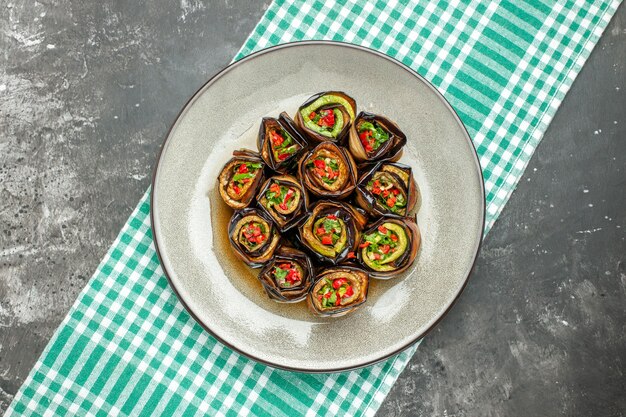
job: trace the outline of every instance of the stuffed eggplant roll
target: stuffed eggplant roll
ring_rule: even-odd
[[[368,289],[369,279],[367,273],[359,269],[351,267],[344,266],[330,268],[323,271],[318,275],[307,300],[310,309],[315,315],[325,317],[339,317],[354,311],[366,301]]]
[[[296,225],[302,220],[307,207],[307,194],[296,178],[289,175],[278,176],[272,177],[266,181],[257,197],[258,204],[273,220],[281,232],[286,231]]]
[[[232,208],[236,210],[242,209],[248,206],[254,198],[259,187],[263,179],[263,173],[265,165],[257,153],[244,149],[233,152],[233,158],[228,161],[224,166],[218,177],[218,184],[220,195],[225,203]]]
[[[295,119],[296,123],[306,135],[314,141],[319,142],[329,141],[341,143],[348,135],[350,126],[355,118],[356,112],[356,103],[354,99],[342,92],[334,91],[329,91],[316,94],[308,99],[298,110]]]
[[[270,260],[279,245],[280,236],[277,229],[267,215],[255,208],[248,208],[240,211],[236,211],[231,218],[228,229],[230,242],[235,252],[245,263],[254,268],[261,266]]]
[[[270,298],[278,302],[297,302],[305,299],[313,282],[314,276],[314,270],[310,259],[304,252],[288,247],[281,247],[276,251],[274,256],[270,262],[262,269],[259,278],[266,292]]]
[[[399,163],[379,163],[360,177],[357,187],[356,200],[357,204],[373,216],[379,216],[388,214],[399,216],[408,216],[415,207],[418,197],[418,190],[410,167]]]
[[[389,279],[406,270],[414,261],[421,244],[421,237],[417,224],[413,219],[407,218],[383,217],[376,222],[367,230],[362,233],[357,259],[374,278]]]
[[[366,224],[367,218],[362,212],[347,204],[339,202],[319,201],[312,208],[305,222],[299,228],[299,238],[302,244],[306,246],[317,260],[335,265],[347,259],[355,256],[355,252],[360,239],[360,233]]]
[[[299,168],[300,178],[304,186],[314,195],[320,197],[331,197],[339,199],[347,197],[356,187],[356,175],[357,171],[356,164],[347,150],[331,142],[325,142],[320,144],[301,159]]]
[[[300,156],[305,150],[307,146],[307,142],[300,132],[291,118],[284,112],[279,115],[278,119],[274,118],[263,118],[259,132],[257,142],[260,154],[266,164],[276,171],[281,173],[285,173],[293,168],[296,164]]]
[[[366,112],[360,112],[350,129],[349,142],[349,150],[357,162],[372,162],[384,160],[397,161],[402,155],[403,147],[406,143],[406,136],[395,123],[385,117]]]

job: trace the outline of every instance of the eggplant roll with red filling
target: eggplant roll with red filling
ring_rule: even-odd
[[[410,267],[414,261],[421,245],[421,235],[416,222],[409,218],[399,218],[384,216],[362,233],[357,256],[359,263],[375,278],[388,279],[396,276]]]
[[[315,142],[321,142],[328,141],[342,143],[347,138],[351,124],[354,121],[356,113],[356,104],[355,100],[343,92],[333,91],[328,91],[317,94],[311,97],[298,109],[295,120],[299,128],[311,139]]]
[[[292,169],[296,164],[300,156],[307,149],[307,142],[300,132],[291,118],[284,112],[279,115],[278,119],[274,118],[263,118],[261,124],[258,136],[257,143],[261,157],[270,168],[279,173],[285,173]]]
[[[308,256],[303,252],[293,248],[283,246],[276,251],[274,256],[271,260],[260,272],[259,278],[266,292],[270,298],[278,302],[287,302],[285,303],[297,302],[305,299],[313,282],[314,276],[314,271],[312,263]]]
[[[366,223],[367,219],[365,215],[355,208],[345,203],[328,201],[319,201],[312,208],[305,222],[299,226],[299,238],[301,243],[308,248],[315,258],[321,262],[335,265],[347,259],[355,257],[355,251],[360,240],[360,234]]]
[[[295,177],[288,175],[282,175],[269,178],[262,187],[257,197],[258,204],[273,220],[281,232],[287,231],[305,218],[303,216],[306,211],[308,203],[307,193]]]
[[[321,272],[317,277],[307,299],[309,308],[315,315],[325,317],[337,317],[345,315],[354,311],[366,301],[369,282],[369,278],[367,273],[359,269],[346,266],[340,266],[327,269]]]
[[[265,165],[257,153],[243,149],[233,152],[233,158],[228,161],[224,166],[218,177],[218,184],[220,195],[226,204],[235,210],[239,210],[245,208],[251,203],[255,196],[260,184],[262,183]]]
[[[394,122],[383,116],[378,115],[366,112],[360,112],[350,129],[349,138],[349,149],[355,160],[359,162],[372,162],[384,160],[397,161],[402,156],[403,148],[407,140],[405,135]]]
[[[254,268],[260,267],[271,259],[275,251],[279,245],[280,235],[276,227],[266,214],[255,208],[248,208],[240,211],[236,211],[231,218],[228,229],[230,242],[235,252],[245,263]]]
[[[300,161],[299,166],[299,170],[300,178],[304,186],[314,195],[320,197],[330,197],[340,199],[345,198],[356,188],[356,183],[357,167],[349,152],[344,148],[340,147],[333,143],[329,142],[325,142],[320,144],[303,157]]]
[[[362,175],[358,182],[356,197],[357,204],[371,215],[376,217],[384,215],[407,216],[412,212],[416,205],[418,198],[418,190],[410,167],[399,163],[383,163],[378,164]]]

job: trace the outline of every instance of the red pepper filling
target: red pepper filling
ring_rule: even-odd
[[[391,256],[399,250],[398,244],[399,240],[398,234],[394,231],[388,228],[383,225],[379,225],[377,229],[368,234],[364,234],[362,242],[359,247],[364,250],[363,255],[374,261],[373,265],[381,265],[376,263],[376,261],[383,261]]]
[[[233,190],[237,194],[241,194],[245,185],[253,181],[259,169],[263,166],[259,163],[242,162],[234,167],[234,174],[231,181]]]
[[[314,161],[308,163],[307,166],[324,182],[328,184],[334,183],[340,175],[339,170],[339,165],[338,160],[331,158],[326,158],[318,157],[312,160]]]
[[[284,138],[280,132],[274,130],[270,132],[270,136],[271,138],[272,144],[274,147],[278,147],[284,142]]]
[[[362,122],[359,126],[359,138],[365,151],[369,153],[373,152],[379,149],[381,145],[389,139],[389,134],[383,129],[375,122]]]
[[[266,197],[268,200],[270,208],[274,204],[284,211],[288,210],[288,205],[291,200],[296,196],[296,190],[292,187],[283,186],[275,182],[271,184],[266,193]]]
[[[244,225],[242,233],[244,238],[243,242],[246,246],[251,247],[255,246],[261,243],[267,239],[265,232],[265,228],[262,224],[255,222],[251,222]]]
[[[331,280],[326,278],[324,285],[317,292],[317,299],[321,302],[322,308],[327,308],[339,306],[342,304],[342,300],[350,297],[354,295],[354,291],[352,286],[346,278],[341,277]]]
[[[302,280],[301,274],[297,267],[293,263],[289,262],[284,262],[274,266],[273,273],[277,283],[280,287],[284,287],[286,288],[295,286],[300,284]]]
[[[316,222],[317,227],[315,231],[314,230],[316,236],[323,245],[331,246],[335,244],[339,238],[341,234],[342,230],[342,225],[335,215],[330,214],[321,220]]]
[[[372,131],[368,130],[362,131],[359,135],[360,140],[366,152],[372,152],[374,149],[374,145],[375,141],[372,136]]]
[[[280,161],[284,161],[296,152],[300,147],[287,132],[281,129],[279,130],[275,129],[270,131],[269,132],[270,139],[274,155],[274,159]]]
[[[309,119],[318,125],[318,126],[330,128],[334,127],[335,123],[335,117],[334,113],[332,109],[324,109],[317,112],[311,112],[309,115]]]
[[[398,212],[405,208],[406,204],[405,196],[404,196],[399,188],[394,184],[382,184],[380,180],[369,181],[368,186],[372,194],[383,204],[389,208],[393,212]]]

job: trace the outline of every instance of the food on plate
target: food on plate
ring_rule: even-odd
[[[319,142],[330,141],[340,143],[348,136],[350,126],[356,115],[356,104],[355,100],[343,92],[335,91],[327,91],[312,96],[301,105],[296,114],[295,120],[297,124],[308,137],[314,141]]]
[[[378,217],[387,214],[401,216],[408,216],[416,206],[418,195],[418,190],[410,167],[402,164],[382,162],[376,165],[368,171],[362,174],[357,185],[357,191],[355,199],[358,205],[371,215]]]
[[[225,203],[232,208],[236,210],[242,209],[248,206],[254,198],[257,190],[263,179],[265,165],[257,153],[244,149],[233,151],[233,158],[228,161],[222,169],[218,177],[218,184],[220,195]]]
[[[303,220],[307,208],[308,202],[307,193],[297,179],[290,175],[282,175],[269,178],[261,188],[257,196],[257,200],[259,205],[273,220],[280,231],[283,232],[288,230]]]
[[[383,116],[365,112],[360,112],[351,126],[349,134],[349,145],[350,151],[356,161],[361,162],[373,162],[383,160],[396,161],[401,157],[406,140],[406,136],[395,123]]]
[[[359,262],[373,277],[386,279],[391,278],[407,269],[414,261],[421,244],[421,236],[417,224],[413,219],[407,218],[382,217],[362,233],[357,258]]]
[[[307,299],[310,310],[317,316],[330,317],[337,317],[342,316],[354,311],[366,301],[367,297],[369,282],[368,274],[357,268],[346,266],[324,269],[317,277]]]
[[[299,238],[301,243],[308,248],[311,253],[319,262],[328,263],[335,265],[345,260],[354,258],[356,249],[360,239],[360,233],[367,221],[366,216],[360,211],[346,203],[323,200],[313,205],[307,219],[299,228]]]
[[[277,118],[267,117],[263,118],[261,124],[257,140],[257,145],[261,156],[267,165],[277,172],[284,173],[290,171],[297,162],[300,155],[307,149],[307,142],[296,126],[293,120],[284,112]]]
[[[248,208],[235,212],[231,218],[228,229],[230,242],[237,255],[246,263],[253,268],[260,267],[271,259],[275,250],[279,246],[280,236],[273,222],[266,214],[259,210],[254,208]]]
[[[327,198],[330,197],[340,199],[345,198],[356,188],[356,183],[357,167],[351,155],[346,149],[331,142],[322,142],[301,159],[299,163],[299,171],[300,179],[305,187],[315,196]]]
[[[259,153],[244,149],[235,151],[218,176],[218,186],[221,197],[234,210],[228,226],[229,240],[235,254],[252,268],[261,268],[258,279],[268,297],[280,303],[295,303],[306,299],[311,313],[321,317],[338,317],[352,312],[366,301],[370,278],[389,279],[407,270],[415,261],[421,245],[421,237],[414,212],[420,197],[411,166],[398,163],[407,139],[398,126],[384,116],[366,112],[358,113],[354,99],[342,92],[328,91],[311,96],[298,110],[293,121],[285,111],[277,117],[264,117],[261,121],[257,142]]]
[[[269,297],[278,302],[297,302],[305,299],[313,282],[314,276],[314,271],[312,263],[309,257],[302,251],[289,247],[283,246],[276,251],[274,256],[261,271],[259,275],[259,279]]]

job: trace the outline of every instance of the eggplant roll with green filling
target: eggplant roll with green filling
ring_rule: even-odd
[[[356,188],[356,183],[357,167],[351,155],[346,149],[331,142],[325,142],[318,145],[301,159],[299,163],[299,170],[300,178],[304,186],[314,195],[320,197],[330,197],[340,199],[347,197]]]
[[[354,311],[366,301],[369,283],[369,278],[367,273],[359,269],[346,266],[329,268],[323,271],[318,275],[307,299],[309,308],[315,315],[325,317],[339,317]]]
[[[358,182],[356,197],[357,204],[371,215],[376,217],[387,214],[404,217],[409,215],[415,207],[417,202],[419,193],[413,176],[411,167],[397,163],[379,163],[362,175]]]
[[[228,229],[230,242],[235,252],[245,263],[254,268],[260,267],[271,259],[275,251],[279,245],[280,235],[273,223],[264,213],[254,208],[248,208],[240,211],[236,211],[231,218]]]
[[[356,113],[356,103],[354,99],[342,92],[334,91],[329,91],[316,94],[308,99],[298,110],[296,116],[295,121],[299,128],[308,135],[308,137],[317,142],[331,141],[340,143],[347,137],[351,123],[354,121]]]
[[[307,144],[306,140],[299,131],[292,119],[284,112],[279,115],[278,119],[274,118],[263,118],[258,135],[257,143],[259,150],[261,156],[267,165],[271,167],[274,171],[285,173],[293,168],[297,162],[301,154],[306,150]]]
[[[360,112],[351,126],[349,136],[349,149],[355,160],[359,162],[372,162],[384,160],[397,161],[402,156],[403,148],[407,140],[405,135],[394,122],[382,116],[366,112]]]
[[[367,219],[365,215],[355,208],[345,203],[328,201],[323,200],[318,202],[313,206],[309,215],[306,220],[299,228],[299,240],[319,261],[335,265],[349,258],[355,257],[355,252],[360,239],[360,232],[365,226]]]
[[[259,279],[269,297],[278,302],[284,302],[289,303],[301,301],[305,299],[313,282],[314,276],[314,271],[312,263],[308,256],[303,252],[293,248],[283,246],[276,251],[274,256],[271,260],[260,272]]]
[[[304,217],[308,204],[307,193],[295,177],[289,175],[273,176],[264,183],[257,197],[257,201],[259,205],[273,220],[281,232],[288,230],[299,223]]]
[[[218,177],[218,184],[220,195],[225,203],[232,208],[236,210],[242,209],[248,206],[255,196],[260,184],[262,183],[265,165],[257,153],[243,149],[233,152],[233,158],[228,161],[222,169]]]
[[[367,230],[362,233],[357,258],[359,262],[369,272],[372,277],[384,279],[389,279],[406,270],[414,261],[421,244],[421,238],[418,226],[414,220],[409,218],[382,217]]]

